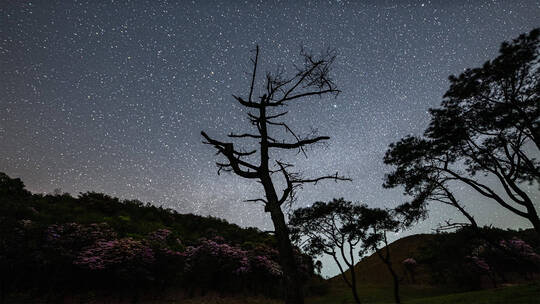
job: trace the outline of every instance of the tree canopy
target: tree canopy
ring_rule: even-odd
[[[356,303],[360,303],[356,283],[356,274],[354,269],[356,252],[361,256],[370,251],[377,251],[379,246],[383,241],[387,246],[386,231],[396,231],[400,226],[400,222],[396,221],[392,212],[378,208],[371,208],[364,204],[354,204],[341,198],[326,202],[317,202],[309,207],[296,209],[290,219],[289,224],[291,228],[292,238],[295,243],[300,244],[303,250],[310,255],[317,256],[324,254],[330,255],[338,267],[344,281],[351,290]],[[388,265],[391,272],[395,275],[389,263],[389,252],[387,248],[386,260],[382,260]],[[350,279],[344,274],[347,269],[350,273]],[[399,297],[396,290],[396,300],[399,304]]]
[[[524,183],[540,185],[539,161],[540,103],[539,97],[540,55],[540,30],[536,29],[529,33],[521,35],[512,41],[503,43],[500,49],[499,56],[480,67],[466,70],[458,76],[450,76],[450,86],[439,108],[430,109],[431,121],[423,137],[408,136],[391,145],[385,156],[385,163],[394,166],[394,170],[386,176],[385,187],[403,186],[406,194],[413,196],[413,201],[406,206],[421,210],[429,202],[438,201],[452,205],[457,208],[475,225],[475,221],[458,202],[450,188],[451,183],[464,183],[485,197],[497,203],[513,213],[529,220],[536,230],[540,233],[540,221],[532,197],[523,187]],[[488,182],[478,175],[486,175],[497,183]],[[420,211],[414,215],[421,216]]]

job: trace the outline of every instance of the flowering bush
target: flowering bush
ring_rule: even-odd
[[[512,253],[535,262],[540,262],[540,255],[537,254],[531,246],[524,241],[515,237],[509,240],[501,240],[499,245],[506,250],[512,252]]]
[[[277,262],[273,260],[269,257],[264,255],[256,255],[250,257],[250,266],[252,271],[260,273],[264,275],[267,274],[271,276],[278,277],[282,276],[283,272],[281,266]]]
[[[406,266],[411,267],[411,266],[413,267],[417,265],[417,263],[415,259],[410,257],[402,261],[402,264]]]
[[[185,253],[186,261],[186,271],[189,272],[198,271],[204,269],[208,270],[217,274],[226,273],[240,274],[250,272],[250,265],[248,259],[247,251],[243,250],[239,248],[225,243],[221,244],[213,240],[202,240],[198,246],[191,246],[187,248]]]
[[[140,241],[135,240],[131,238],[122,239],[109,241],[98,241],[92,246],[82,251],[77,257],[74,264],[90,269],[94,270],[113,269],[128,272],[133,269],[139,269],[143,266],[151,265],[155,259],[152,249]]]
[[[491,268],[487,262],[484,259],[474,255],[472,256],[466,256],[466,257],[475,268],[476,269],[480,271],[480,272],[489,273],[491,272]]]
[[[174,255],[178,255],[178,251],[183,251],[184,247],[180,239],[175,236],[173,232],[167,229],[159,229],[148,234],[146,240],[151,247],[155,250],[160,250]]]
[[[278,262],[279,256],[279,252],[275,249],[271,248],[267,246],[258,246],[249,252],[249,259],[252,273],[256,275],[269,276],[278,277],[283,274],[281,267]]]
[[[34,293],[39,296],[56,295],[50,301],[61,302],[64,296],[76,292],[90,292],[98,294],[108,289],[107,293],[116,294],[128,287],[130,293],[160,291],[172,285],[178,290],[192,284],[196,290],[218,289],[229,292],[240,290],[250,292],[268,292],[273,296],[281,294],[279,283],[281,270],[277,262],[277,253],[273,249],[253,250],[256,246],[272,242],[272,237],[254,228],[245,229],[216,218],[201,217],[191,214],[180,214],[172,210],[135,201],[122,200],[102,194],[90,192],[74,197],[68,194],[42,195],[28,192],[21,181],[0,173],[0,284],[6,293]],[[201,236],[215,237],[211,240],[198,240]],[[183,243],[192,245],[187,251]],[[101,220],[108,223],[91,224]],[[207,282],[206,286],[196,282]],[[233,244],[243,244],[243,248]]]
[[[159,229],[155,231],[150,233],[149,234],[147,239],[150,241],[154,241],[160,243],[166,243],[167,239],[171,236],[172,232],[170,230],[166,229]]]
[[[415,272],[417,265],[417,263],[415,259],[411,257],[410,257],[403,260],[402,263],[405,269],[405,272],[407,276],[408,280],[410,280],[410,283],[415,283]]]
[[[87,226],[76,223],[65,223],[67,224],[56,225],[52,225],[47,228],[45,235],[47,248],[52,250],[63,256],[75,258],[81,250],[96,243],[115,239],[117,236],[115,232],[105,223],[86,225]]]

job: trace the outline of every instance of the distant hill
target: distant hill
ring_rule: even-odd
[[[506,284],[523,282],[540,277],[540,244],[536,234],[532,229],[516,231],[485,227],[477,231],[467,228],[453,232],[436,234],[420,234],[408,236],[389,244],[390,254],[393,267],[401,279],[401,285],[413,285],[430,286],[441,285],[454,287],[467,290],[471,289],[488,288]],[[355,269],[359,285],[392,285],[392,279],[386,266],[374,252],[356,264]],[[415,267],[407,269],[403,263],[406,258],[413,258],[417,263]],[[341,274],[329,279],[332,285],[343,285]],[[348,270],[345,275],[350,276]]]
[[[421,247],[426,245],[428,241],[433,240],[436,236],[432,234],[416,234],[399,239],[390,244],[389,243],[391,260],[395,270],[399,276],[403,278],[402,284],[411,284],[411,278],[407,278],[406,270],[402,263],[405,259],[418,256]],[[355,267],[359,284],[389,285],[392,284],[392,278],[386,266],[375,253],[362,259]],[[416,284],[425,284],[429,282],[430,276],[429,272],[425,267],[421,267],[415,271],[414,279]],[[329,279],[331,282],[340,284],[342,279],[340,274]],[[346,275],[350,276],[349,271],[347,271]]]
[[[136,200],[124,200],[104,194],[93,192],[81,193],[75,197],[67,193],[33,194],[26,190],[23,181],[0,172],[0,303],[35,303],[37,298],[47,302],[66,302],[65,298],[79,297],[81,302],[89,293],[97,303],[109,297],[127,297],[135,300],[140,296],[160,297],[167,291],[186,297],[204,295],[210,292],[232,295],[245,294],[279,298],[283,294],[281,269],[274,236],[254,228],[243,228],[218,218],[179,213],[173,210],[156,206]],[[305,281],[315,279],[313,261],[309,256],[297,253],[299,271]]]
[[[229,242],[237,244],[250,243],[261,243],[270,244],[274,242],[273,236],[263,232],[256,228],[242,228],[235,224],[228,223],[226,220],[208,216],[207,217],[191,214],[181,214],[172,209],[165,208],[136,200],[124,200],[104,194],[94,192],[80,193],[76,198],[67,193],[46,194],[32,194],[26,190],[22,181],[16,178],[11,178],[5,174],[0,172],[0,222],[15,222],[25,220],[32,220],[35,225],[48,225],[75,222],[81,224],[106,223],[110,226],[122,237],[128,236],[138,238],[158,229],[170,229],[182,237],[182,242],[189,245],[201,238],[211,238],[215,236],[220,236]]]

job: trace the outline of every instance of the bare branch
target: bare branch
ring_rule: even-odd
[[[274,119],[285,115],[289,112],[287,111],[274,115],[268,116],[266,118],[267,120],[272,119]]]
[[[294,186],[290,179],[289,175],[285,168],[286,168],[288,164],[280,163],[282,162],[277,161],[277,163],[280,168],[280,170],[283,174],[286,181],[286,187],[283,192],[282,196],[277,203],[281,206],[283,204],[284,204],[288,197],[289,198],[293,198],[294,196],[293,194]]]
[[[262,136],[258,135],[245,133],[243,134],[237,134],[231,133],[227,136],[233,138],[246,138],[246,137],[259,139]]]
[[[261,198],[257,198],[255,199],[248,199],[243,201],[246,202],[261,202],[265,204],[267,204],[267,201]]]
[[[261,106],[260,104],[250,101],[246,101],[242,98],[238,96],[232,95],[235,100],[236,100],[242,105],[246,107],[253,108],[260,108]]]
[[[284,98],[277,102],[269,104],[271,106],[275,106],[283,104],[283,102],[310,96],[314,96],[315,95],[319,96],[330,93],[334,93],[336,94],[340,92],[339,90],[335,89],[329,89],[325,90],[311,92],[307,92],[298,94]]]
[[[201,132],[201,135],[208,141],[203,143],[212,145],[222,154],[229,160],[229,164],[221,164],[217,166],[221,169],[226,169],[229,167],[237,174],[242,177],[247,178],[260,178],[259,167],[251,164],[244,161],[239,158],[242,155],[246,155],[246,153],[235,151],[232,143],[224,143],[213,139],[208,136],[205,132]],[[255,171],[246,171],[241,169],[240,166],[246,167]]]
[[[291,183],[296,184],[301,184],[310,183],[317,184],[319,181],[324,180],[333,180],[337,182],[338,181],[352,181],[352,179],[343,176],[339,176],[337,171],[334,175],[323,176],[321,177],[310,179],[296,179],[291,181]]]
[[[269,147],[279,148],[284,149],[293,149],[300,148],[307,145],[316,143],[317,142],[330,139],[330,137],[326,136],[321,136],[319,137],[301,140],[295,143],[269,143]]]
[[[256,49],[256,51],[255,58],[253,62],[253,70],[252,77],[249,94],[248,101],[248,102],[252,102],[252,95],[253,93],[256,76],[256,74],[258,63],[259,47],[257,44]]]

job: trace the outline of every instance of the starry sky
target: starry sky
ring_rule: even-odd
[[[308,158],[296,153],[280,155],[308,177],[337,171],[352,178],[352,182],[331,182],[305,187],[298,195],[297,207],[337,197],[381,207],[393,207],[405,200],[400,189],[382,189],[383,175],[390,170],[381,161],[388,144],[408,134],[421,134],[430,120],[426,109],[439,105],[448,85],[447,77],[495,57],[501,43],[540,25],[540,1],[404,1],[116,1],[11,1],[0,2],[0,170],[13,177],[20,177],[30,191],[50,193],[57,189],[74,194],[91,190],[165,206],[179,211],[220,217],[240,225],[271,229],[272,225],[261,205],[242,201],[260,196],[261,190],[257,183],[227,174],[217,175],[215,150],[202,144],[201,129],[215,138],[225,139],[226,134],[249,129],[246,113],[232,98],[231,94],[246,95],[249,88],[250,57],[256,44],[261,46],[260,71],[274,71],[279,68],[292,72],[301,46],[316,51],[331,48],[336,50],[337,56],[332,75],[342,93],[337,97],[315,98],[290,106],[286,121],[301,135],[316,129],[320,135],[331,135],[330,144],[308,150]],[[504,227],[529,227],[526,222],[464,188],[459,190],[459,197],[480,223]],[[453,210],[433,205],[431,217],[407,233],[426,232],[445,219],[462,220]]]

